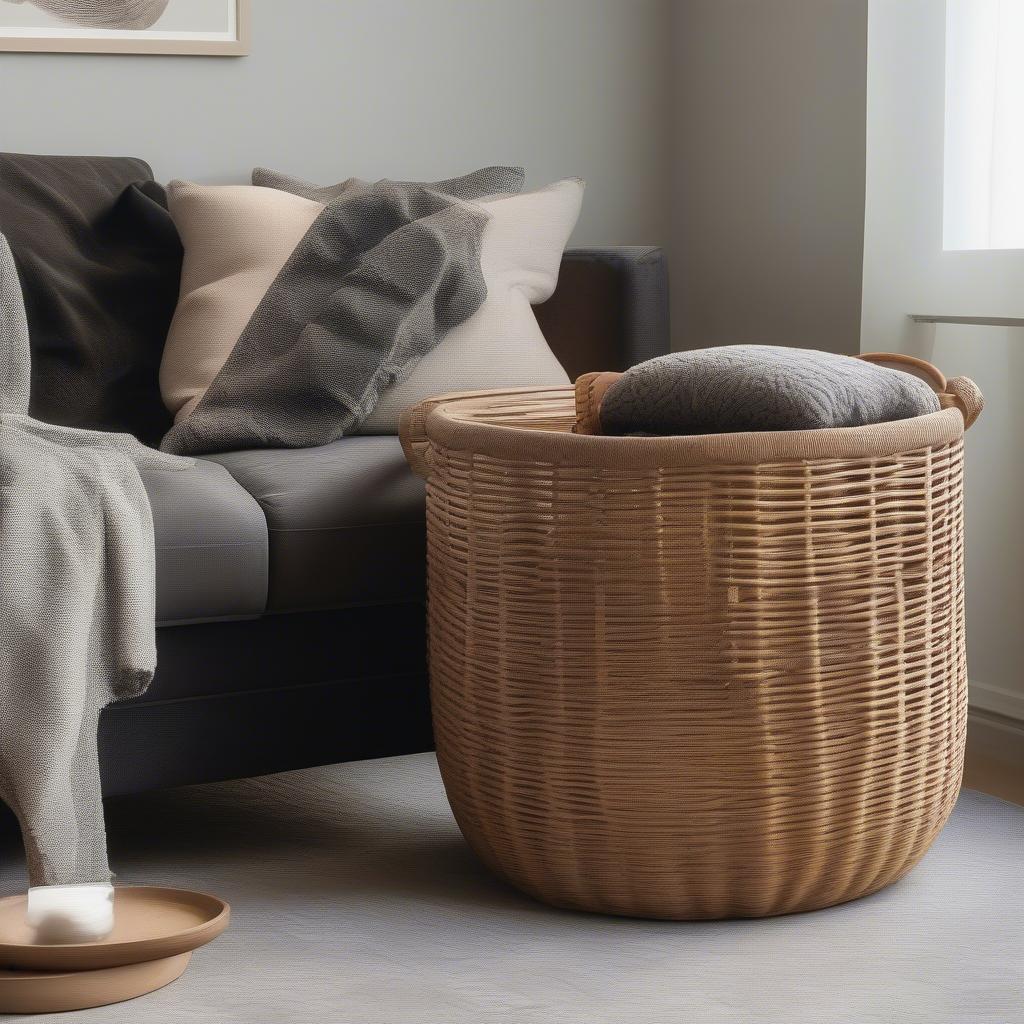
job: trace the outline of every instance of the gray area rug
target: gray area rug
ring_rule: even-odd
[[[602,918],[545,908],[495,880],[465,847],[446,803],[432,755],[346,765],[108,801],[110,846],[122,882],[179,885],[217,892],[234,904],[234,924],[222,938],[196,954],[186,976],[164,990],[130,1003],[37,1020],[177,1024],[187,1022],[280,1022],[592,1024],[602,1022],[685,1024],[858,1024],[1015,1024],[1024,1018],[1024,808],[967,791],[932,851],[906,880],[866,900],[821,912],[756,922],[674,923]],[[25,886],[17,835],[5,828],[0,839],[0,886],[7,895]]]

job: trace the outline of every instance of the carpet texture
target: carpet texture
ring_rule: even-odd
[[[196,954],[185,977],[158,993],[118,1006],[36,1019],[57,1022],[321,1022],[468,1024],[627,1024],[775,1024],[1014,1024],[1024,1021],[1024,808],[967,791],[931,852],[906,880],[866,900],[815,913],[761,921],[686,924],[612,919],[552,910],[523,897],[492,877],[465,846],[448,810],[432,754],[347,765],[107,801],[110,843],[121,882],[180,885],[216,892],[233,903],[234,921],[226,935]],[[0,884],[7,895],[25,886],[16,833],[0,828]]]

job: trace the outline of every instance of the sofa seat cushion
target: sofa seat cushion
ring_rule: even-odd
[[[150,499],[154,520],[156,553],[157,619],[160,625],[239,618],[262,614],[266,607],[268,576],[268,546],[266,521],[259,505],[220,465],[197,459],[193,468],[180,472],[143,472],[142,477]]]
[[[225,467],[262,506],[269,529],[270,558],[269,609],[276,612],[420,601],[425,593],[424,483],[409,470],[397,436],[357,436],[309,449],[253,450],[208,456]]]

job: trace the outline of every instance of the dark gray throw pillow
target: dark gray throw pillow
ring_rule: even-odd
[[[601,402],[600,419],[604,433],[671,435],[848,427],[905,419],[940,410],[939,398],[925,381],[906,373],[844,355],[776,346],[738,345],[675,353],[647,361],[631,368],[609,387]]]
[[[67,426],[132,433],[145,443],[156,445],[171,422],[159,392],[158,373],[165,337],[177,302],[182,254],[179,236],[167,210],[163,190],[144,161],[130,158],[0,154],[0,232],[7,237],[14,256],[27,309],[32,362],[31,415],[41,420]]]

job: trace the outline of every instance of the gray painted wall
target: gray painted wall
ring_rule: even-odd
[[[0,54],[0,80],[9,98],[0,120],[0,147],[14,151],[133,154],[148,158],[158,178],[185,177],[207,182],[242,181],[257,162],[316,180],[361,176],[436,177],[495,162],[524,163],[534,185],[577,173],[588,179],[588,194],[574,244],[651,243],[667,245],[672,260],[677,348],[751,340],[856,350],[859,330],[863,214],[866,0],[483,0],[254,0],[253,53],[245,58]]]
[[[674,243],[673,247],[675,342],[678,348],[747,342],[794,345],[854,353],[859,347],[864,209],[867,0],[678,0],[674,17],[675,67]]]
[[[5,100],[0,122],[0,147],[14,152],[131,154],[148,158],[158,178],[185,177],[207,182],[243,181],[254,164],[264,164],[316,180],[335,181],[350,175],[435,178],[496,162],[524,163],[534,185],[576,174],[589,180],[584,212],[575,243],[667,243],[670,180],[671,0],[355,0],[253,0],[253,54],[246,58],[0,54],[0,76]]]

